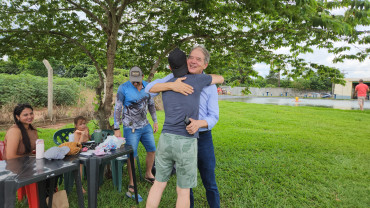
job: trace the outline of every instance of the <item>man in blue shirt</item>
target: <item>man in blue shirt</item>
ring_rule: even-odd
[[[211,84],[218,83],[222,83],[224,80],[222,76],[218,75],[194,74],[188,74],[186,54],[177,48],[170,53],[168,58],[171,70],[173,71],[174,77],[168,81],[173,82],[179,77],[183,76],[187,78],[183,81],[194,89],[194,93],[187,96],[171,90],[164,91],[162,95],[165,113],[165,120],[160,138],[158,144],[158,149],[156,153],[156,178],[154,183],[150,190],[147,201],[146,208],[155,208],[159,206],[160,200],[171,174],[173,165],[175,162],[177,170],[176,172],[177,178],[177,198],[176,207],[190,207],[190,188],[197,186],[197,145],[198,131],[190,133],[185,126],[190,126],[192,122],[197,122],[199,115],[200,94],[203,88]],[[186,117],[192,118],[188,123]],[[179,71],[185,73],[178,73]]]
[[[206,191],[207,200],[211,208],[220,207],[220,198],[215,176],[215,170],[216,162],[212,138],[211,130],[217,122],[219,117],[218,97],[216,85],[211,85],[204,88],[203,89],[200,96],[199,115],[199,120],[189,119],[193,122],[186,128],[189,134],[193,134],[199,130],[198,145],[198,168],[204,186]],[[187,95],[193,93],[193,88],[185,83],[181,82],[187,78],[179,78],[173,82],[167,82],[174,77],[172,73],[162,79],[159,79],[149,83],[145,89],[146,92],[155,92],[156,93],[164,91],[171,90]],[[188,58],[187,62],[189,73],[194,74],[201,74],[207,68],[210,58],[209,52],[201,44],[193,47]],[[190,196],[190,201],[191,207],[194,207],[194,200],[192,190]],[[157,94],[152,93],[153,96]]]
[[[134,158],[138,155],[137,150],[139,141],[141,141],[147,152],[146,161],[146,168],[145,179],[151,183],[154,183],[154,177],[151,171],[154,161],[156,147],[153,134],[158,130],[158,125],[153,97],[144,90],[147,85],[147,82],[143,81],[143,75],[141,69],[138,67],[134,67],[129,71],[130,80],[120,85],[118,89],[116,102],[114,109],[114,135],[121,138],[120,125],[121,122],[123,125],[124,136],[126,139],[126,144],[131,145],[134,150]],[[128,161],[129,185],[128,191],[126,195],[131,198],[133,197],[133,181],[131,169],[131,164],[129,159]],[[153,130],[147,118],[147,107],[151,115],[153,122]]]

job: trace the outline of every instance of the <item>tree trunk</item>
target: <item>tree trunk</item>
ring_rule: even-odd
[[[147,81],[147,82],[151,82],[152,78],[153,78],[155,73],[156,73],[156,71],[159,66],[161,61],[166,54],[160,56],[152,67],[149,74]]]
[[[98,103],[98,108],[96,112],[95,110],[94,117],[98,120],[99,124],[99,128],[104,129],[106,129],[103,127],[107,126],[103,123],[102,122],[106,120],[104,118],[106,117],[105,114],[103,106],[103,96],[105,96],[104,93],[104,83],[106,78],[103,77],[105,76],[99,76],[99,84],[96,88],[96,96]],[[103,73],[104,69],[99,70],[101,71],[97,70],[98,72],[99,73]]]
[[[164,110],[164,108],[162,98],[162,93],[159,93],[159,95],[155,97],[154,98],[155,106],[156,110]]]
[[[108,35],[107,48],[107,67],[105,72],[106,78],[105,76],[105,81],[104,92],[102,92],[102,86],[100,86],[100,90],[99,97],[99,105],[97,113],[97,117],[99,124],[100,129],[111,129],[114,127],[110,124],[109,120],[111,116],[113,107],[113,81],[114,77],[113,74],[115,61],[115,57],[117,45],[117,40],[118,28],[119,24],[116,22],[112,27],[112,33]]]

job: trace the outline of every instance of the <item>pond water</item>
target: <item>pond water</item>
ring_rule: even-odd
[[[295,98],[289,97],[253,97],[237,96],[223,95],[219,95],[219,100],[226,100],[236,102],[256,103],[259,104],[273,104],[277,105],[298,106],[306,106],[323,107],[339,109],[350,110],[352,109],[359,110],[359,106],[357,100],[344,100],[322,99],[316,99],[300,98],[296,103]],[[365,102],[364,109],[370,109],[370,103],[367,99]]]

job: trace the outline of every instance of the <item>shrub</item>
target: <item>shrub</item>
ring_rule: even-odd
[[[10,103],[28,103],[36,107],[43,107],[47,106],[48,92],[48,83],[47,78],[40,77],[27,74],[11,75],[5,74],[1,74],[0,79],[0,106]],[[72,105],[76,104],[78,100],[79,90],[79,86],[73,79],[61,78],[54,78],[53,87],[54,91],[53,95],[54,101],[54,105]]]
[[[80,78],[75,78],[75,81],[86,87],[91,89],[95,89],[98,86],[99,82],[99,77],[94,67],[90,67],[87,73],[88,74],[86,77]],[[129,70],[128,70],[116,68],[114,70],[114,91],[116,91],[118,89],[119,85],[129,80]]]

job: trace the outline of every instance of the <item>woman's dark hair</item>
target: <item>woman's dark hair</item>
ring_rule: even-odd
[[[77,131],[76,127],[78,123],[79,120],[82,120],[87,122],[87,119],[85,117],[81,116],[76,116],[78,117],[74,118],[75,131],[76,129]]]
[[[25,147],[25,153],[30,153],[31,151],[31,146],[30,139],[28,135],[27,131],[22,123],[18,120],[16,116],[20,116],[20,115],[24,109],[28,108],[32,110],[33,112],[33,109],[31,105],[27,104],[18,104],[14,109],[14,110],[13,114],[15,123],[21,131],[22,137],[22,141]],[[31,130],[35,130],[35,129],[30,123],[29,127]]]

